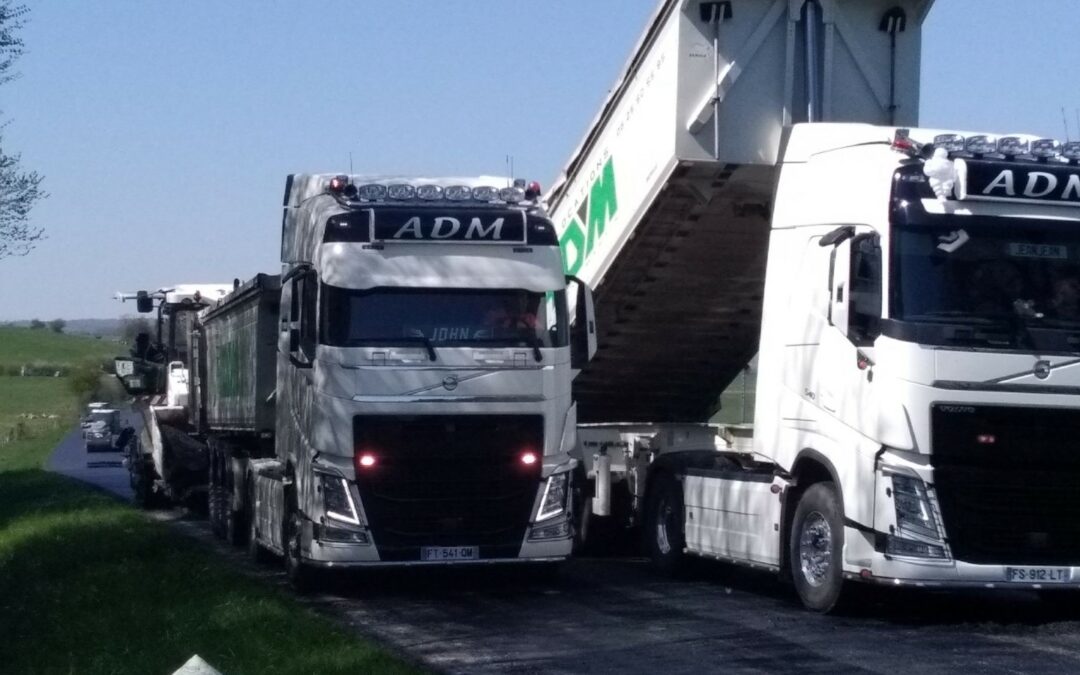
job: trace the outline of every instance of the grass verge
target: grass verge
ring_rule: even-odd
[[[356,638],[278,590],[229,569],[212,554],[125,505],[70,480],[45,472],[40,468],[53,447],[65,436],[66,428],[40,430],[33,437],[0,446],[0,671],[7,673],[127,673],[142,675],[171,673],[196,653],[227,675],[246,673],[405,673],[417,671],[371,643]],[[69,424],[74,418],[74,396],[60,385],[51,402]],[[9,410],[18,397],[0,396],[0,406],[7,402]],[[6,390],[12,378],[0,378],[0,392]]]

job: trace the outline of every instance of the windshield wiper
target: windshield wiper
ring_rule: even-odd
[[[513,346],[525,342],[527,346],[532,348],[535,361],[540,363],[543,359],[541,348],[543,345],[539,337],[534,334],[515,338],[500,338],[474,339],[469,342],[474,343],[491,344],[493,345],[500,344]]]
[[[391,345],[404,343],[409,344],[422,344],[426,349],[430,361],[435,361],[437,357],[435,349],[431,340],[425,336],[399,336],[401,337],[373,338],[358,338],[349,341],[353,344],[358,343],[374,343],[380,345]]]
[[[979,316],[970,312],[961,310],[940,310],[905,316],[904,320],[916,322],[925,321],[967,323],[982,325],[1000,325],[1007,322],[1007,318],[1002,317],[994,318]]]

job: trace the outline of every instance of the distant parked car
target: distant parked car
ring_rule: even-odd
[[[87,410],[81,418],[80,421],[80,426],[83,438],[86,439],[86,433],[92,422],[91,415],[95,410],[106,409],[110,406],[107,402],[91,402],[87,404]]]
[[[114,449],[114,443],[116,436],[120,431],[120,424],[119,411],[107,408],[97,408],[89,411],[87,424],[82,432],[86,443],[86,452],[110,451]]]

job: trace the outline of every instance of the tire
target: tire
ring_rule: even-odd
[[[837,610],[843,588],[843,540],[844,536],[843,511],[838,492],[833,482],[822,482],[811,485],[800,497],[795,512],[790,533],[789,552],[791,571],[796,591],[803,605],[811,611],[826,613]]]
[[[224,540],[227,536],[224,488],[221,481],[220,454],[211,448],[210,455],[210,471],[208,491],[208,517],[211,529],[216,538]]]
[[[300,545],[302,529],[302,517],[297,507],[295,494],[287,493],[285,513],[282,524],[282,538],[286,576],[293,589],[301,593],[307,593],[317,590],[317,571],[302,561],[300,554]]]
[[[649,494],[646,509],[643,534],[645,550],[657,570],[666,575],[673,576],[683,571],[686,565],[683,496],[681,483],[670,473],[661,473],[654,478],[655,482]]]
[[[574,534],[572,551],[575,556],[586,553],[589,548],[589,533],[592,516],[591,502],[592,488],[583,469],[579,466],[575,471],[573,476],[572,501],[574,511],[573,516]]]
[[[255,490],[253,481],[249,479],[246,490],[248,509],[245,510],[251,514],[251,521],[248,523],[246,544],[248,556],[251,561],[257,564],[265,563],[269,558],[269,554],[258,541],[257,536],[257,529],[255,521]]]

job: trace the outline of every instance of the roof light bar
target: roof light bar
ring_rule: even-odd
[[[1030,154],[1035,157],[1041,159],[1049,159],[1059,156],[1061,152],[1061,145],[1056,139],[1039,139],[1031,142],[1030,147]]]
[[[421,185],[416,188],[416,197],[420,199],[429,201],[441,199],[443,196],[443,189],[440,185]]]
[[[1076,141],[1072,142],[1068,142],[1061,146],[1060,151],[1061,156],[1073,162],[1080,161],[1080,141]]]
[[[1000,154],[1010,158],[1022,155],[1028,154],[1029,146],[1028,142],[1016,136],[1006,136],[997,140],[997,152]]]
[[[942,148],[949,153],[957,153],[964,152],[965,148],[965,138],[957,134],[944,134],[934,137],[934,143],[935,147]]]
[[[409,200],[415,198],[416,194],[416,189],[414,186],[406,184],[392,184],[387,187],[387,195],[389,199],[396,200]]]
[[[472,189],[472,193],[473,199],[480,201],[495,201],[499,199],[499,192],[497,188],[490,186],[480,186]]]
[[[525,191],[519,187],[508,187],[499,191],[499,198],[508,203],[516,203],[525,199]]]
[[[445,188],[444,192],[444,196],[447,200],[454,201],[462,201],[470,199],[472,196],[472,187],[461,185],[456,185]]]
[[[366,184],[358,187],[358,195],[360,199],[367,200],[381,200],[386,198],[387,194],[387,190],[386,186],[379,184]]]
[[[969,136],[966,140],[965,148],[967,152],[976,155],[994,154],[997,150],[997,143],[995,139],[986,135]]]

